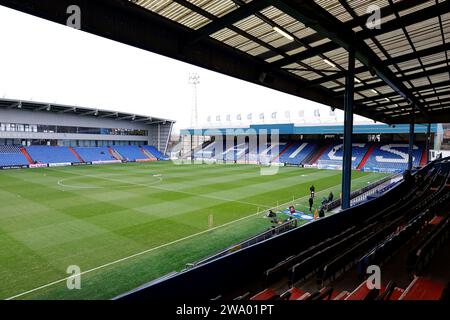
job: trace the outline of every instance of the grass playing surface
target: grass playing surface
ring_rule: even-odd
[[[0,171],[0,299],[109,299],[170,272],[182,270],[187,265],[265,230],[271,226],[269,219],[263,217],[267,209],[280,205],[284,210],[295,197],[298,210],[306,210],[311,183],[316,186],[316,199],[320,200],[332,190],[336,196],[340,193],[341,172],[323,170],[282,167],[276,175],[262,176],[259,167],[246,165],[175,165],[169,162],[73,167]],[[78,265],[82,270],[81,290],[68,290],[66,285],[67,269],[71,265]],[[352,189],[358,189],[385,176],[385,174],[353,172]],[[208,219],[213,214],[213,227],[209,230]]]

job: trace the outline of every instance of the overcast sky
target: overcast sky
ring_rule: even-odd
[[[236,120],[236,114],[242,114],[244,125],[249,113],[253,113],[256,119],[264,111],[266,123],[272,112],[277,111],[277,117],[280,122],[288,122],[286,110],[290,112],[292,122],[301,122],[299,115],[303,114],[306,122],[319,121],[314,115],[314,110],[320,109],[322,122],[335,121],[342,118],[342,112],[337,111],[335,116],[330,116],[330,109],[312,102],[203,69],[132,47],[47,21],[0,6],[0,39],[2,46],[0,53],[1,72],[0,83],[0,97],[74,105],[154,116],[177,120],[176,129],[189,127],[193,102],[193,89],[188,83],[188,73],[197,73],[200,77],[198,108],[199,125],[208,125],[207,118],[211,117],[211,125],[226,125],[226,115],[231,115],[232,120]]]

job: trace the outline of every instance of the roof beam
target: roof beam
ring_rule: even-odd
[[[358,19],[352,19],[344,23],[346,27],[352,29],[356,27],[367,23],[368,20],[372,13],[369,13],[358,17]],[[395,8],[400,11],[407,10],[417,5],[423,4],[423,0],[405,0],[399,2],[395,4]],[[309,44],[319,41],[324,39],[324,37],[317,33],[315,33],[306,37],[301,40]],[[386,6],[381,8],[380,13],[382,18],[389,16],[394,13],[390,6]],[[279,48],[285,51],[289,51],[294,50],[300,47],[294,43],[290,43]],[[267,59],[273,57],[273,54],[269,52],[262,54],[258,56],[262,59]],[[330,51],[339,47],[336,44],[332,43],[334,45],[333,49],[328,50],[326,51]]]
[[[417,93],[422,91],[429,90],[434,88],[438,89],[442,87],[449,87],[450,89],[450,80],[446,80],[448,81],[437,82],[432,85],[426,85],[418,87],[413,88],[412,91],[413,93]],[[355,102],[362,103],[369,102],[373,100],[385,98],[391,98],[396,97],[399,95],[397,93],[393,92],[391,93],[378,95],[377,97],[370,97],[362,99],[356,100],[355,101]],[[427,97],[424,95],[422,95],[422,97]],[[435,96],[434,92],[432,95]]]
[[[63,113],[76,112],[77,108],[75,107],[71,107],[73,108],[69,108],[63,111],[62,111],[58,113]]]
[[[151,117],[146,117],[148,118],[137,119],[133,121],[138,122],[152,121],[152,118]]]
[[[123,120],[132,119],[134,120],[136,116],[134,115],[127,115],[129,116],[119,117],[115,120]]]
[[[450,7],[448,1],[444,1],[438,4],[432,5],[419,11],[420,15],[418,12],[413,12],[409,14],[402,16],[397,17],[397,18],[383,23],[382,28],[378,29],[374,29],[369,31],[361,31],[357,33],[358,38],[362,38],[366,39],[373,36],[376,36],[387,33],[415,24],[443,15],[450,12]],[[400,11],[397,8],[391,5],[393,14]]]
[[[450,51],[450,42],[442,45],[436,46],[418,51],[416,55],[414,52],[393,58],[390,59],[390,65],[402,63],[415,59],[420,58],[439,53],[444,52]],[[338,72],[338,73],[325,77],[315,80],[309,82],[305,84],[305,88],[322,84],[331,81],[340,79],[345,77],[345,72]],[[355,69],[355,74],[361,73],[369,70],[366,66],[363,66]],[[445,61],[438,63],[441,64],[445,64]],[[404,70],[407,72],[411,70]]]
[[[350,49],[355,50],[356,57],[359,61],[380,78],[389,86],[413,105],[421,110],[425,114],[427,113],[416,100],[403,83],[397,79],[395,75],[383,63],[368,46],[365,42],[361,40],[351,29],[349,30],[343,26],[343,23],[323,9],[323,8],[311,1],[301,0],[295,0],[287,2],[286,0],[278,1],[273,1],[273,5],[283,11],[302,22],[302,23],[320,33],[348,51]]]
[[[260,0],[258,1],[253,1],[250,3],[240,7],[221,17],[208,24],[194,32],[189,38],[188,43],[192,44],[204,38],[245,18],[269,6],[270,2],[266,0]]]
[[[92,115],[92,114],[96,115],[94,114],[98,114],[98,110],[91,110],[80,114],[80,116]]]
[[[396,19],[384,23],[382,28],[368,31],[363,30],[355,33],[355,39],[360,39],[364,40],[368,38],[393,31],[401,28],[402,24],[406,27],[410,25],[415,24],[446,13],[450,11],[448,4],[449,3],[443,2],[437,6],[432,6],[422,10],[420,15],[413,13],[403,16],[399,21]],[[324,53],[340,48],[339,44],[331,42],[332,43],[326,43],[315,47],[315,51],[308,55],[308,51],[293,55],[290,57],[276,61],[273,65],[280,66],[288,65],[297,61],[298,61],[310,58],[317,55],[317,52]],[[424,3],[419,1],[405,0],[407,1],[402,1],[395,5],[390,9],[388,15],[392,14],[395,10],[401,11],[405,9],[399,5],[411,1],[411,4],[417,5],[419,3]],[[350,27],[349,23],[344,24],[349,30],[353,27],[356,27],[358,24],[354,22]],[[364,19],[359,20],[365,24],[367,20],[367,17]],[[302,0],[296,0],[295,2],[306,2]],[[323,7],[317,6],[321,10],[323,11]]]
[[[19,108],[19,110],[22,106],[22,102],[20,101],[18,102],[16,102],[10,105],[8,108],[9,109]]]
[[[45,110],[50,111],[51,107],[51,105],[49,104],[45,105],[44,105],[36,109],[33,110],[36,111],[40,111]]]
[[[114,117],[118,117],[118,112],[111,112],[113,113],[109,113],[99,116],[99,118],[103,118]]]
[[[392,107],[390,108],[391,110],[398,109],[403,109],[409,107],[407,106],[394,106],[397,104],[402,103],[400,102],[390,101],[392,102],[387,102],[379,105],[373,106],[368,106],[368,108],[372,109],[376,109],[380,107]],[[438,105],[442,103],[446,103],[450,102],[450,98],[442,98],[444,99],[429,101],[425,102],[424,104],[428,110],[431,107],[436,106],[440,106]],[[434,93],[433,96],[435,96]]]
[[[425,72],[419,72],[405,76],[406,77],[395,77],[397,78],[399,82],[403,82],[410,81],[418,79],[425,78],[428,76],[433,76],[441,74],[448,73],[448,70],[440,68],[435,68],[435,69]],[[373,83],[355,88],[355,92],[360,92],[362,91],[375,89],[381,87],[386,86],[386,83],[382,81],[378,81]],[[337,94],[341,96],[342,93]]]

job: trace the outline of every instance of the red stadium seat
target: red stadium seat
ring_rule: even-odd
[[[416,277],[411,283],[408,287],[399,298],[399,300],[439,300],[441,297],[444,289],[444,285],[438,282],[433,281],[420,277]]]
[[[266,289],[261,292],[257,294],[250,298],[250,300],[254,300],[258,301],[263,300],[268,300],[275,297],[278,294],[272,289]]]

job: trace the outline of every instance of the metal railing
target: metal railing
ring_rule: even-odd
[[[402,180],[402,176],[398,175],[394,177],[385,182],[375,186],[372,189],[368,190],[362,194],[359,195],[352,199],[351,200],[351,206],[354,206],[364,202],[367,201],[368,197],[377,194],[382,194],[386,192],[395,186],[398,182]]]
[[[352,200],[368,192],[393,179],[393,176],[388,176],[369,185],[361,189],[352,192],[350,196],[351,200]],[[335,209],[339,207],[341,204],[341,199],[337,199],[327,204],[326,205],[326,211],[330,211]]]
[[[266,240],[271,238],[275,236],[286,232],[292,229],[297,227],[298,223],[298,219],[292,219],[278,226],[272,228],[255,236],[248,239],[237,244],[231,246],[226,249],[214,254],[194,263],[187,264],[186,267],[188,269],[197,266],[227,255],[234,252],[248,247]]]

